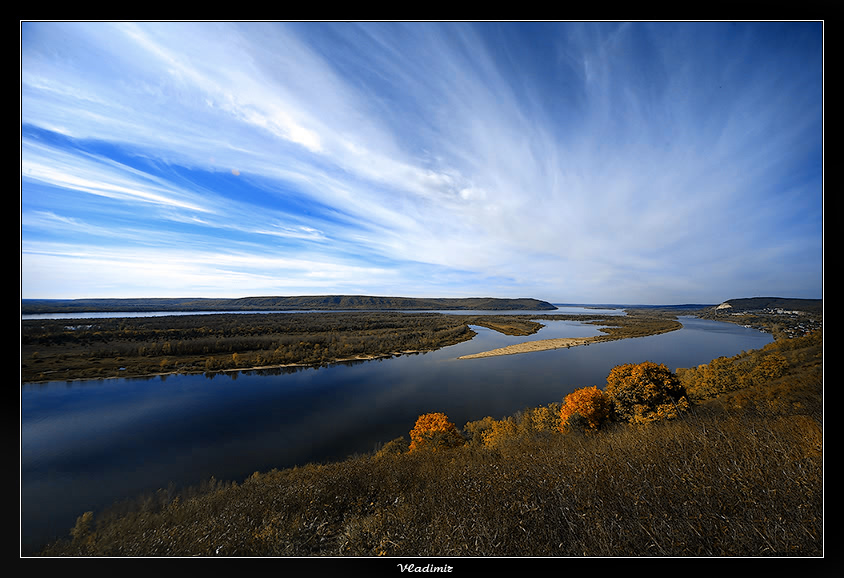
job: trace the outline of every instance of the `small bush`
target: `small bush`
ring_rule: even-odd
[[[464,432],[468,439],[469,443],[476,446],[480,446],[484,445],[484,434],[494,427],[495,419],[490,416],[487,416],[482,419],[468,422],[464,426]]]
[[[376,457],[381,457],[389,455],[396,455],[404,453],[409,450],[409,445],[406,438],[402,436],[394,439],[382,446],[376,453]]]
[[[518,437],[518,429],[516,420],[510,417],[500,420],[493,420],[488,428],[483,431],[483,441],[484,447],[491,449],[501,449],[502,445],[510,443]]]
[[[609,397],[596,386],[577,389],[565,397],[564,404],[560,412],[560,422],[559,427],[561,432],[565,433],[573,431],[597,431],[611,415],[612,403]]]
[[[460,446],[466,442],[455,426],[444,413],[435,412],[422,415],[418,418],[414,428],[410,433],[411,442],[409,448],[410,452],[424,448],[433,450],[450,448]]]

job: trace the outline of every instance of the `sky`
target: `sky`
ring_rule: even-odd
[[[198,297],[349,294],[433,297],[532,297],[556,303],[705,304],[752,296],[823,298],[823,22],[31,22],[20,24],[21,177],[20,182],[21,298]]]

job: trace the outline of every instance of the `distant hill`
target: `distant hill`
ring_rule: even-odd
[[[716,310],[726,310],[731,313],[756,312],[772,310],[799,311],[814,314],[820,314],[823,310],[823,304],[822,299],[802,299],[771,297],[755,297],[747,298],[731,299],[720,304],[715,307]]]
[[[531,298],[515,299],[485,298],[421,298],[344,295],[326,295],[322,296],[265,296],[223,299],[213,298],[154,298],[120,299],[74,299],[70,300],[26,299],[21,300],[21,314],[54,313],[107,312],[228,311],[317,310],[556,310],[555,306],[547,302]]]
[[[558,307],[579,307],[597,309],[661,309],[684,310],[698,310],[714,306],[711,304],[696,304],[692,303],[682,304],[628,304],[606,303],[558,303]]]

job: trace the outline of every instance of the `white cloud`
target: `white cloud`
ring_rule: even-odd
[[[139,211],[132,230],[160,230],[167,239],[201,251],[228,245],[263,256],[274,248],[299,256],[334,250],[327,262],[353,262],[352,270],[297,270],[302,279],[367,277],[369,261],[379,265],[368,286],[383,282],[382,266],[407,274],[412,263],[457,272],[461,282],[494,278],[523,283],[546,278],[545,292],[561,296],[620,291],[663,273],[658,283],[685,285],[670,278],[696,275],[695,267],[718,262],[712,253],[730,249],[746,256],[778,244],[774,227],[781,225],[798,189],[808,197],[809,223],[821,219],[820,166],[804,162],[820,156],[820,52],[811,31],[791,27],[793,52],[765,36],[765,27],[748,25],[732,38],[725,27],[689,25],[531,23],[474,25],[459,23],[214,23],[30,23],[22,40],[22,120],[25,125],[62,134],[95,148],[99,142],[149,159],[142,170],[108,156],[24,139],[22,152],[23,214],[36,210],[105,230],[111,224],[72,205],[40,206],[42,195],[27,200],[30,181],[156,211]],[[242,281],[261,285],[276,274],[267,262],[262,274],[257,263]],[[749,261],[744,265],[752,275],[756,267],[786,275],[785,265]],[[180,238],[175,223],[194,224]],[[237,184],[216,176],[237,174]]]

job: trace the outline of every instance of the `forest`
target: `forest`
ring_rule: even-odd
[[[21,382],[145,376],[170,373],[199,373],[309,365],[313,366],[434,350],[470,339],[475,335],[470,326],[482,326],[510,335],[530,335],[542,328],[541,319],[568,319],[598,325],[603,334],[593,339],[598,341],[650,335],[681,328],[674,313],[631,309],[626,316],[586,315],[486,315],[383,311],[375,312],[245,313],[78,319],[26,319],[21,322]]]

